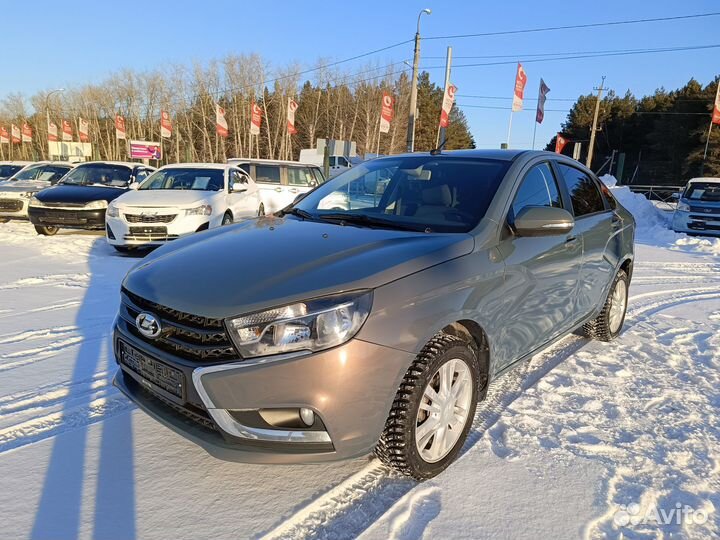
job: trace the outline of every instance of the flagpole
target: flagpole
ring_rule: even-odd
[[[510,140],[512,124],[513,115],[514,111],[511,110],[509,122],[507,137],[506,144],[507,149],[511,148],[510,147]]]
[[[713,124],[712,117],[711,119],[707,136],[706,143],[704,151],[703,160],[701,164],[701,168],[700,173],[702,175],[704,171],[704,167],[708,152],[709,145]]]
[[[534,123],[533,137],[532,142],[532,150],[535,150],[536,131],[537,129],[537,119]]]

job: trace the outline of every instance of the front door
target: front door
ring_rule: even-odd
[[[547,206],[564,208],[564,203],[553,171],[548,161],[532,166],[524,176],[517,189],[507,216],[508,222],[498,247],[505,265],[505,309],[506,316],[496,352],[497,368],[501,369],[544,345],[555,337],[571,328],[574,322],[574,310],[578,280],[582,259],[582,239],[574,230],[567,234],[549,236],[519,237],[512,232],[512,223],[515,215],[526,206]]]

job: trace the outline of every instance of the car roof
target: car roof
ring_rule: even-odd
[[[33,163],[34,162],[28,161],[0,161],[0,165],[28,165]]]
[[[720,177],[697,177],[689,180],[688,183],[700,182],[715,183],[720,183]]]
[[[310,167],[318,167],[317,165],[295,161],[287,160],[258,159],[253,158],[228,158],[228,164],[243,163],[260,164],[283,165],[305,166]]]
[[[173,163],[164,165],[159,169],[174,168],[186,168],[209,169],[225,169],[236,166],[232,164],[216,163]]]
[[[518,150],[494,149],[464,149],[462,150],[454,150],[442,151],[434,155],[429,152],[417,152],[400,154],[380,157],[375,159],[385,159],[395,157],[425,156],[438,158],[445,157],[461,158],[484,159],[488,159],[508,161],[513,161],[521,155],[540,154],[551,154],[557,156],[557,154],[540,151]]]
[[[95,165],[99,164],[104,165],[108,165],[125,166],[129,168],[133,168],[139,166],[149,167],[150,168],[155,169],[155,167],[149,166],[142,163],[134,162],[110,161],[89,161],[87,162],[81,162],[77,164],[77,166],[88,165]]]

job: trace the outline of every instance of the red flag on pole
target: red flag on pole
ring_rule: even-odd
[[[720,124],[720,83],[719,81],[715,100],[712,118],[712,123],[716,124]]]
[[[11,124],[11,141],[14,145],[15,144],[21,143],[21,134],[20,130],[17,125]]]
[[[297,133],[297,129],[295,127],[295,113],[299,105],[290,97],[288,100],[287,125],[288,134],[293,135]]]
[[[56,124],[51,121],[48,121],[48,141],[51,142],[57,142],[58,140],[58,132]]]
[[[251,118],[250,133],[254,135],[259,135],[262,121],[262,110],[253,99],[251,106]]]
[[[7,129],[4,127],[0,127],[0,144],[9,144],[9,135]]]
[[[27,122],[24,122],[22,128],[22,142],[32,142],[32,130],[30,126]]]
[[[118,114],[115,118],[116,139],[126,139],[126,133],[125,120],[122,116]]]
[[[71,124],[68,120],[63,120],[62,123],[62,140],[65,141],[72,141],[73,137],[73,133]]]
[[[541,77],[540,82],[538,101],[536,115],[536,121],[539,125],[543,122],[544,118],[544,107],[547,95],[550,89]]]
[[[558,132],[556,139],[555,152],[559,154],[561,154],[564,148],[567,144],[569,140],[565,138],[559,133]]]
[[[453,105],[456,91],[457,87],[449,83],[445,90],[442,104],[440,120],[439,124],[441,128],[447,128],[449,124],[449,115]]]
[[[89,142],[90,138],[89,137],[89,125],[88,121],[87,121],[82,118],[78,118],[78,124],[79,136],[80,142]]]
[[[161,134],[161,138],[170,138],[172,135],[172,125],[169,113],[166,111],[161,111],[161,130],[160,128]]]
[[[390,128],[390,124],[393,119],[394,115],[394,99],[391,95],[383,91],[382,102],[380,124],[380,129],[379,129],[381,133],[389,133]]]
[[[229,133],[228,126],[225,116],[225,112],[223,108],[218,104],[216,104],[216,132],[219,136],[223,138],[227,138]]]
[[[527,82],[527,76],[521,63],[518,63],[517,68],[514,92],[512,108],[512,112],[517,112],[523,109],[524,88]]]

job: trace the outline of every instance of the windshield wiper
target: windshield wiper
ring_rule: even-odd
[[[319,219],[357,225],[363,225],[371,227],[374,225],[379,227],[418,232],[432,232],[430,228],[419,225],[415,225],[403,223],[364,214],[336,213],[322,214],[317,216]]]
[[[294,215],[301,218],[305,220],[316,220],[318,217],[306,211],[296,207],[293,207],[288,209],[288,208],[280,210],[278,213],[281,217],[287,215]]]

